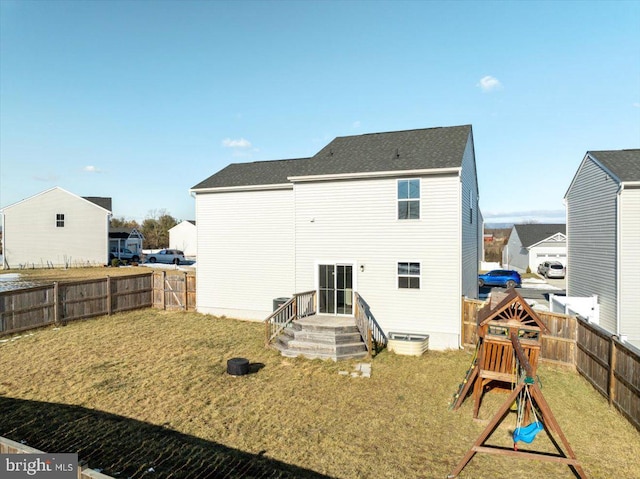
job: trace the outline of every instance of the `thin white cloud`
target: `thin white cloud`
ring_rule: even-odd
[[[491,211],[483,212],[483,216],[485,223],[516,223],[516,224],[533,221],[539,223],[565,223],[566,219],[566,213],[564,209],[550,210],[539,209],[541,210],[501,211]]]
[[[243,138],[237,139],[226,138],[222,141],[222,145],[227,148],[237,148],[244,149],[251,148],[252,144],[247,140]]]
[[[362,123],[358,120],[353,122],[352,127],[356,129],[360,128],[361,124]]]
[[[488,92],[501,89],[502,85],[500,81],[496,78],[488,75],[481,78],[477,86],[481,88],[483,92]]]
[[[37,181],[44,182],[54,182],[58,180],[59,176],[56,175],[51,173],[47,173],[46,175],[34,175],[32,178]]]
[[[88,165],[84,167],[83,166],[82,171],[89,173],[102,173],[103,171],[97,167],[92,165]]]
[[[636,102],[631,105],[636,108],[640,108],[640,102]]]

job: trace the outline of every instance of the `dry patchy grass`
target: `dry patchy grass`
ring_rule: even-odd
[[[104,278],[107,276],[123,276],[141,274],[152,272],[153,269],[141,266],[129,266],[125,267],[98,267],[76,268],[52,268],[22,269],[0,270],[0,275],[5,274],[19,274],[21,280],[39,283],[50,283],[56,281],[75,281],[79,280]],[[173,274],[178,270],[172,269],[167,269],[167,274]],[[183,273],[181,270],[177,272]]]
[[[0,435],[57,452],[77,452],[107,474],[142,477],[149,466],[155,469],[154,477],[249,477],[422,478],[447,477],[507,395],[499,392],[486,393],[479,420],[472,420],[472,401],[468,399],[458,412],[450,412],[447,406],[472,357],[464,351],[428,352],[420,358],[397,356],[385,351],[374,359],[371,379],[339,375],[340,370],[351,372],[356,364],[281,358],[276,351],[263,348],[263,325],[196,314],[145,310],[75,323],[59,329],[44,329],[0,345],[0,360],[3,372],[0,382]],[[575,372],[542,365],[539,369],[544,394],[585,470],[592,477],[640,477],[640,434]],[[535,461],[517,460],[479,454],[466,467],[460,477],[479,478],[517,477],[521,478],[574,477],[566,466]],[[242,377],[226,375],[226,360],[238,356],[250,358],[255,373]],[[510,446],[510,436],[516,421],[512,412],[492,437],[491,443]],[[549,451],[552,445],[542,432],[530,448]],[[217,465],[210,469],[213,455]]]

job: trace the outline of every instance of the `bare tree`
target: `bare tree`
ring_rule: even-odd
[[[140,230],[145,239],[145,248],[150,249],[165,248],[169,246],[169,230],[178,224],[178,221],[165,210],[152,210],[143,222]]]
[[[110,221],[110,227],[115,228],[134,228],[139,230],[140,226],[136,220],[128,220],[123,217],[112,217]]]

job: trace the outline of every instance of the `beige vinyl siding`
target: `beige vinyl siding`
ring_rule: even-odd
[[[619,186],[616,181],[587,156],[581,166],[567,194],[567,233],[568,257],[567,278],[568,296],[584,297],[597,295],[600,308],[600,325],[612,332],[616,332],[616,284],[617,280],[616,231],[617,227],[616,214],[617,191]]]
[[[197,308],[200,312],[244,319],[263,320],[271,313],[274,298],[293,295],[294,291],[293,258],[294,251],[293,228],[293,194],[291,189],[284,190],[211,193],[200,193],[196,195],[196,222],[198,230]]]
[[[622,190],[619,201],[620,226],[619,263],[620,270],[619,297],[620,333],[627,336],[628,340],[640,348],[640,295],[638,289],[640,282],[640,188],[636,187]]]
[[[459,346],[461,292],[460,287],[460,180],[458,175],[421,177],[420,220],[397,220],[397,177],[390,178],[299,183],[295,184],[296,291],[315,289],[315,268],[318,261],[355,261],[354,274],[358,291],[371,308],[371,313],[386,332],[429,333],[431,349],[455,348]],[[397,289],[397,262],[419,262],[421,266],[421,289]]]
[[[72,266],[97,266],[106,264],[108,260],[108,230],[109,212],[102,208],[82,198],[58,188],[55,188],[29,198],[4,209],[4,259],[9,268],[18,268],[22,266],[37,267],[45,267],[49,264],[55,267]],[[56,227],[56,214],[64,214],[64,227]]]
[[[461,294],[466,297],[476,299],[478,295],[478,271],[481,258],[478,245],[482,240],[482,234],[481,215],[479,211],[477,179],[472,137],[469,136],[462,162],[461,183],[462,192],[461,199],[462,206],[460,215],[461,219]]]

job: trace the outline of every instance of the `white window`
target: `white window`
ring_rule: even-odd
[[[398,288],[403,289],[420,289],[420,262],[398,262]]]
[[[65,214],[56,214],[56,227],[64,227],[65,220],[64,215]]]
[[[408,180],[398,180],[397,185],[398,215],[398,219],[404,220],[407,219],[420,219],[420,179],[410,179]]]
[[[469,210],[470,218],[469,216],[470,222],[470,224],[473,224],[473,218],[474,204],[473,191],[469,190]]]

